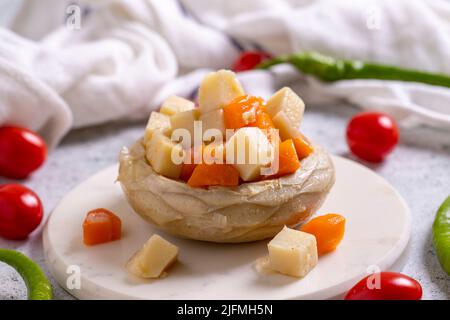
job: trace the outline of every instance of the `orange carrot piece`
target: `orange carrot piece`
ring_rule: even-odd
[[[255,127],[257,127],[263,130],[266,130],[275,128],[275,127],[272,120],[270,116],[267,112],[260,108],[257,112],[255,122],[248,126]]]
[[[305,137],[301,136],[294,139],[293,140],[294,144],[299,160],[301,160],[309,156],[313,151],[313,149],[311,145],[307,140]]]
[[[292,139],[288,139],[279,144],[279,169],[276,175],[278,177],[285,175],[294,173],[301,165],[296,152]]]
[[[301,231],[312,234],[316,237],[318,252],[319,255],[321,255],[335,250],[343,238],[345,231],[345,219],[342,215],[336,214],[327,214],[314,218],[300,228],[300,232]]]
[[[257,127],[261,129],[266,135],[270,142],[273,143],[275,142],[275,139],[279,137],[278,132],[275,128],[274,124],[269,114],[262,108],[257,111],[256,118],[255,122],[247,126],[252,127]]]
[[[102,208],[89,211],[83,223],[83,240],[86,245],[94,245],[112,241],[121,239],[121,222],[120,218],[110,211]]]
[[[204,163],[197,165],[188,181],[188,185],[192,187],[220,186],[237,186],[239,182],[239,173],[233,166],[226,164],[207,164]]]
[[[258,113],[260,112],[264,104],[263,99],[259,97],[249,96],[242,96],[236,98],[223,108],[224,112],[224,116],[225,126],[228,129],[237,129],[254,124],[256,122]]]

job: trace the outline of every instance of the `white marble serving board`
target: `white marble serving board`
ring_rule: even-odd
[[[398,269],[404,257],[410,235],[410,212],[405,202],[395,189],[382,178],[370,170],[352,161],[339,157],[333,157],[337,175],[336,183],[318,214],[334,212],[345,215],[347,222],[344,240],[336,251],[320,258],[319,263],[304,279],[298,279],[278,274],[265,275],[257,272],[254,267],[255,260],[267,253],[266,241],[247,244],[216,244],[176,238],[164,233],[143,221],[128,205],[116,180],[117,166],[110,167],[87,180],[72,191],[64,198],[51,215],[44,232],[44,249],[48,267],[61,286],[74,296],[81,299],[326,299],[340,297],[360,278],[377,269],[384,270]],[[128,274],[124,266],[128,258],[154,233],[160,234],[180,248],[179,262],[171,269],[168,277],[158,280],[142,280]],[[87,212],[98,207],[110,209],[121,217],[123,225],[123,235],[122,240],[86,248],[82,241],[82,223]],[[79,269],[80,288],[76,288]]]

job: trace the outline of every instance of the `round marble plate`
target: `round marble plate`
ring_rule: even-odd
[[[119,184],[114,182],[117,176],[117,166],[110,167],[81,184],[65,197],[51,215],[44,232],[44,247],[47,263],[56,280],[70,293],[79,299],[326,299],[340,297],[358,280],[370,272],[395,268],[407,247],[410,234],[410,215],[408,207],[396,190],[383,179],[368,169],[352,161],[338,157],[333,157],[337,175],[336,183],[318,214],[333,212],[341,213],[347,218],[346,233],[343,241],[336,251],[320,258],[318,265],[302,280],[278,274],[262,275],[254,269],[254,261],[267,254],[266,241],[247,244],[216,244],[175,238],[149,225],[133,212],[124,198]],[[157,280],[142,280],[129,275],[124,267],[127,260],[154,233],[160,234],[180,248],[179,261],[171,269],[168,277]],[[123,236],[120,241],[89,247],[82,244],[82,223],[87,211],[99,207],[110,209],[119,215],[123,224]]]

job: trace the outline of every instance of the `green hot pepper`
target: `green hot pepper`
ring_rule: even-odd
[[[450,195],[439,208],[433,225],[433,241],[436,252],[441,265],[445,272],[450,276]]]
[[[38,264],[34,262],[26,256],[18,251],[5,249],[0,249],[0,262],[4,262],[14,268],[21,276],[24,280],[28,290],[28,300],[51,300],[53,295],[51,284]]]
[[[446,87],[450,87],[450,76],[443,74],[431,73],[422,71],[391,66],[355,60],[348,60],[338,59],[315,52],[303,52],[293,55],[277,57],[266,61],[259,65],[258,68],[265,69],[278,64],[285,63],[290,63],[303,73],[314,76],[323,81],[330,82],[339,80],[358,79],[370,79],[391,80],[426,83],[426,84]]]

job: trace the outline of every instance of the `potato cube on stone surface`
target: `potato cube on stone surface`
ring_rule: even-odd
[[[134,275],[143,278],[159,278],[167,268],[171,266],[176,261],[179,251],[178,247],[174,245],[160,236],[155,234],[147,241],[144,245],[127,263],[127,270]]]
[[[307,274],[317,265],[318,259],[317,246],[316,239],[313,235],[293,229],[289,228],[285,226],[268,244],[270,268],[280,273],[291,276],[298,277],[303,277]]]

